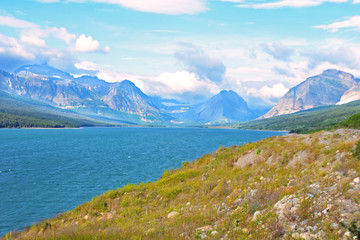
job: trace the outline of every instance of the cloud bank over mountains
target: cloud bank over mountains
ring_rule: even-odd
[[[302,26],[307,32],[303,35],[286,35],[282,33],[284,26],[279,21],[267,32],[266,20],[261,19],[263,14],[271,12],[290,11],[300,8],[309,9],[324,6],[341,6],[346,4],[355,7],[360,7],[359,0],[262,0],[256,1],[242,0],[67,0],[33,0],[28,2],[51,8],[64,7],[94,9],[89,15],[95,20],[89,22],[85,20],[56,23],[49,21],[29,20],[33,17],[24,13],[0,11],[0,27],[5,30],[0,32],[0,60],[2,68],[11,71],[20,65],[45,63],[76,75],[91,74],[110,82],[120,81],[130,79],[148,95],[159,95],[165,98],[174,98],[181,101],[197,102],[215,94],[221,90],[234,90],[247,100],[260,105],[273,105],[289,89],[300,82],[308,76],[318,74],[329,68],[335,68],[360,76],[360,46],[355,35],[351,33],[360,31],[360,16],[352,15],[330,18],[321,17],[308,26]],[[106,15],[117,16],[116,21],[103,21]],[[215,7],[220,6],[233,14],[228,16]],[[198,30],[195,25],[201,25],[203,29]],[[317,33],[317,38],[308,37]],[[288,25],[295,24],[289,19]],[[83,27],[90,24],[92,29]],[[254,17],[259,18],[259,22],[254,21]],[[132,70],[128,70],[127,66],[132,66]]]
[[[17,29],[19,37],[10,37],[0,33],[0,56],[2,67],[7,70],[26,63],[48,63],[56,65],[72,65],[76,59],[72,55],[79,53],[108,53],[110,50],[109,46],[101,47],[98,41],[89,36],[82,34],[69,33],[67,29],[63,27],[43,27],[31,22],[13,17],[14,16],[0,16],[0,25]],[[54,40],[59,40],[65,44],[65,48],[55,48],[48,45],[47,42],[56,39]]]

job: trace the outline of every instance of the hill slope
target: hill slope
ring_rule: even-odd
[[[236,125],[236,127],[243,129],[277,130],[294,130],[297,132],[308,132],[314,131],[320,129],[330,129],[341,122],[347,120],[351,116],[356,113],[360,113],[360,101],[356,101],[350,103],[338,106],[337,105],[321,107],[311,109],[287,115],[277,116],[270,118],[250,121]]]
[[[104,124],[95,120],[85,117],[73,112],[56,108],[46,104],[27,98],[10,94],[0,91],[0,127],[10,128],[15,127],[54,127],[58,128],[67,127],[74,127],[87,126],[102,125]]]
[[[219,239],[344,239],[360,234],[359,226],[360,212],[360,130],[338,130],[334,132],[323,132],[310,135],[292,135],[271,138],[239,147],[219,148],[216,152],[206,155],[194,162],[185,162],[180,169],[165,172],[161,179],[155,182],[136,185],[128,185],[121,189],[110,191],[96,198],[52,219],[43,221],[20,233],[12,235],[13,239]]]

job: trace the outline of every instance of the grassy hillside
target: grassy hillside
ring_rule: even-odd
[[[85,203],[71,211],[61,214],[54,218],[37,223],[21,233],[12,233],[11,239],[345,239],[360,235],[360,202],[360,130],[338,130],[333,132],[321,132],[309,135],[290,135],[282,137],[275,137],[237,147],[220,148],[215,152],[208,154],[193,162],[184,162],[181,168],[177,170],[166,171],[157,182],[129,185],[94,198],[91,202]]]
[[[88,126],[101,125],[101,123],[72,112],[59,109],[43,103],[23,97],[13,95],[0,91],[0,127],[4,128],[25,127],[42,127],[46,128],[55,127],[55,128],[72,127]]]
[[[247,129],[274,130],[286,130],[290,131],[292,130],[299,133],[312,132],[319,130],[333,129],[337,125],[345,121],[351,116],[357,113],[360,113],[360,101],[356,101],[344,105],[336,106],[337,105],[321,107],[299,112],[292,114],[279,116],[270,118],[251,121],[239,124],[236,128]],[[341,125],[344,127],[346,125]]]

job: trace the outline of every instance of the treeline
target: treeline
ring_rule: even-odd
[[[18,96],[16,96],[0,91],[0,128],[76,128],[82,126],[94,126],[95,122],[85,119],[78,118],[76,114],[52,107],[52,106],[30,99]]]
[[[13,114],[0,113],[0,128],[76,128],[81,126],[79,125],[68,122],[55,121],[51,120],[47,120],[32,118],[23,116],[11,115]]]
[[[342,122],[337,126],[340,127],[355,129],[360,129],[360,113],[356,113],[358,114],[353,115],[347,120],[343,122]]]

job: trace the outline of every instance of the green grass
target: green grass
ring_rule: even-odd
[[[312,226],[316,226],[323,231],[323,238],[341,239],[347,230],[344,226],[338,231],[333,232],[329,226],[334,223],[339,223],[340,207],[331,208],[327,215],[317,216],[329,203],[323,201],[335,202],[337,198],[355,202],[360,200],[360,192],[348,192],[352,189],[351,181],[360,174],[360,162],[354,152],[359,146],[360,137],[356,132],[348,130],[331,133],[323,132],[310,135],[291,135],[283,137],[274,137],[242,146],[223,147],[192,162],[184,162],[180,169],[165,171],[162,177],[155,182],[128,185],[122,188],[109,191],[77,207],[73,210],[35,224],[23,232],[12,234],[13,239],[187,239],[201,239],[202,232],[197,228],[206,227],[204,233],[210,239],[219,239],[225,236],[229,239],[275,239],[279,238],[292,239],[286,233],[289,223],[300,225],[303,221]],[[295,212],[287,214],[285,220],[280,218],[273,206],[286,196],[297,196],[300,202]],[[321,191],[309,199],[307,189],[316,182],[326,194],[321,197]],[[343,221],[346,227],[360,217],[354,212],[350,212]],[[253,156],[253,162],[239,168],[236,163],[247,156]],[[335,183],[339,190],[333,193],[329,190]],[[178,212],[174,218],[167,218],[170,212]],[[253,220],[253,215],[260,210],[257,220]],[[337,172],[341,173],[341,178],[336,177]],[[216,235],[210,234],[214,230],[218,231]],[[298,156],[303,156],[299,161]]]
[[[359,128],[360,124],[360,101],[356,101],[345,105],[335,106],[328,106],[316,108],[286,115],[278,116],[266,119],[255,120],[242,123],[235,126],[236,128],[247,129],[270,130],[285,130],[300,133],[309,133],[324,130],[328,130],[336,128],[336,127]],[[357,113],[359,114],[353,115]]]

